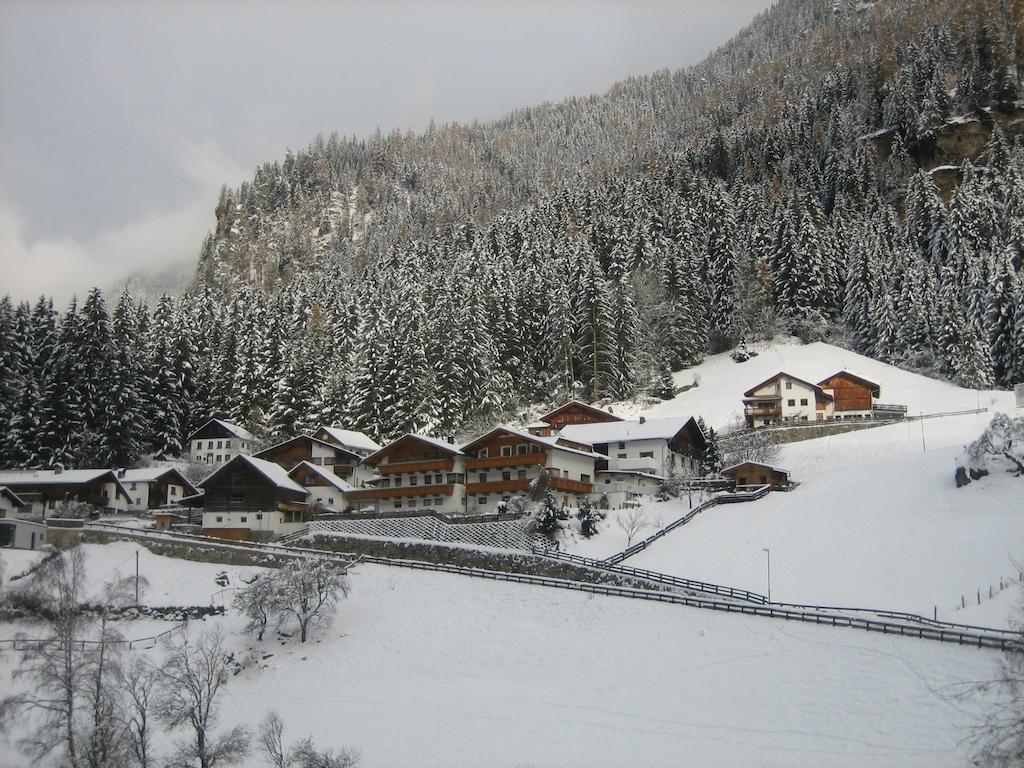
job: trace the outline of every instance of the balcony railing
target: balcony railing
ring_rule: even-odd
[[[782,411],[781,407],[764,408],[748,407],[744,409],[745,416],[770,418],[782,416]]]
[[[467,484],[467,493],[471,495],[479,494],[500,493],[520,493],[528,491],[530,486],[531,480],[527,479],[517,480],[481,482],[471,483]]]
[[[428,485],[393,487],[366,488],[349,491],[346,497],[350,500],[368,500],[384,498],[390,498],[445,495],[450,496],[454,493],[454,486],[450,484],[434,484]]]
[[[516,467],[538,465],[543,467],[546,463],[546,453],[506,456],[494,456],[483,458],[471,458],[467,460],[467,469],[472,470],[505,467]]]
[[[381,475],[404,473],[409,473],[439,471],[446,472],[451,471],[454,467],[454,458],[437,460],[393,463],[384,463],[377,465],[376,469]]]
[[[565,478],[551,478],[552,488],[560,491],[574,493],[593,493],[593,483],[572,480]]]

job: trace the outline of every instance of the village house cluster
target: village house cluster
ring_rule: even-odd
[[[313,519],[337,515],[402,516],[428,513],[449,517],[492,517],[505,511],[513,498],[528,496],[543,472],[559,505],[575,507],[586,497],[599,506],[616,507],[658,492],[666,478],[694,466],[709,442],[697,420],[690,416],[628,420],[577,400],[554,409],[522,429],[500,425],[465,443],[408,433],[382,447],[364,433],[327,425],[265,448],[242,426],[212,418],[187,438],[189,462],[210,469],[206,477],[195,485],[174,465],[136,469],[0,470],[0,546],[38,546],[45,542],[44,520],[77,516],[82,505],[108,512],[151,513],[158,528],[201,523],[203,534],[238,540],[268,540],[302,530]],[[743,394],[744,414],[749,428],[879,416],[900,408],[878,404],[881,385],[844,369],[815,384],[781,371]],[[790,479],[784,470],[748,462],[723,469],[722,474],[739,485],[787,485]]]

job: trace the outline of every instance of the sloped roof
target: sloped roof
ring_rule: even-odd
[[[355,489],[352,485],[334,473],[327,470],[320,466],[307,461],[303,461],[296,465],[288,474],[290,477],[300,469],[303,468],[310,470],[328,483],[342,492],[347,492]]]
[[[600,443],[625,442],[638,440],[661,439],[669,440],[674,437],[693,420],[696,427],[696,421],[689,416],[655,419],[647,419],[643,422],[637,421],[622,421],[602,423],[567,425],[560,430],[558,436],[570,441],[592,445]]]
[[[198,483],[200,488],[204,488],[209,481],[238,462],[245,462],[277,487],[307,495],[307,491],[289,477],[288,472],[276,463],[243,454],[239,454]]]
[[[805,385],[813,390],[822,397],[830,400],[834,400],[834,396],[825,391],[818,385],[787,373],[781,371],[768,379],[758,384],[745,392],[743,396],[747,398],[760,397],[754,394],[757,390],[766,385],[771,383],[784,376],[794,381]]]
[[[873,396],[880,397],[880,383],[876,382],[848,369],[843,369],[825,378],[819,382],[819,386],[823,386],[830,380],[839,376],[844,376],[857,381],[869,387],[872,391]]]
[[[16,493],[6,486],[0,486],[0,495],[8,498],[15,507],[22,507],[27,506],[27,502],[21,499]]]
[[[194,494],[197,489],[184,475],[178,467],[168,466],[151,467],[123,470],[122,482],[141,482],[148,483],[155,482],[168,474],[175,474],[182,484]]]
[[[326,447],[333,451],[347,454],[353,458],[356,462],[360,461],[361,457],[342,446],[313,437],[310,435],[298,435],[275,444],[258,452],[254,456],[260,458],[284,446],[297,441],[306,440]]]
[[[0,471],[0,485],[17,487],[22,486],[61,485],[84,485],[98,480],[115,483],[118,492],[131,502],[131,497],[112,469],[71,469],[62,471],[50,470],[10,470]]]
[[[408,433],[382,447],[382,448],[365,458],[364,461],[369,464],[374,464],[384,457],[388,452],[401,443],[411,440],[421,442],[440,449],[457,456],[464,455],[459,446],[444,440],[423,435]]]
[[[367,450],[375,452],[379,450],[382,446],[377,443],[364,433],[359,431],[349,430],[331,426],[320,426],[317,431],[322,430],[343,446],[358,450]]]
[[[243,427],[229,422],[214,418],[209,420],[196,429],[188,436],[187,440],[191,441],[194,435],[201,431],[211,424],[217,424],[241,439],[251,441],[255,441],[254,435]]]
[[[763,468],[785,475],[787,478],[790,474],[789,471],[781,468],[759,462],[751,461],[742,461],[720,470],[721,474],[725,474],[743,466],[749,465]]]
[[[601,409],[578,400],[572,400],[539,417],[539,421],[550,423],[550,420],[563,411],[572,407],[580,408],[588,412],[602,417],[604,421],[619,421],[621,418]]]
[[[462,446],[463,452],[467,452],[475,446],[485,442],[497,432],[503,432],[521,438],[525,441],[541,444],[553,449],[584,456],[603,459],[607,457],[590,451],[582,450],[559,444],[556,437],[544,437],[535,435],[507,426],[500,426],[492,429]]]

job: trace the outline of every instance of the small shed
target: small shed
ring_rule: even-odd
[[[36,550],[42,547],[46,542],[46,524],[24,520],[4,518],[0,520],[0,548],[10,548]]]
[[[789,486],[791,482],[790,473],[786,470],[753,461],[747,461],[733,465],[722,470],[721,474],[735,481],[737,486],[757,486],[768,485],[774,488],[779,488]]]

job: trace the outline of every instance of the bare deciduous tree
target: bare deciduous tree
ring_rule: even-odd
[[[320,750],[309,737],[301,740],[286,751],[283,744],[283,721],[276,712],[270,711],[259,727],[259,739],[267,760],[275,768],[357,768],[359,761],[359,753],[345,748],[340,751]]]
[[[627,547],[631,545],[633,539],[641,530],[649,525],[649,521],[645,512],[641,507],[634,507],[619,514],[616,521],[619,528],[623,530],[627,536]]]
[[[281,585],[274,575],[268,573],[260,576],[247,587],[237,592],[233,601],[235,609],[247,618],[248,622],[245,628],[245,632],[256,632],[258,640],[262,641],[269,620],[279,609],[279,596]]]
[[[349,587],[345,573],[330,561],[318,558],[292,560],[280,571],[281,589],[279,596],[278,608],[283,615],[290,615],[298,621],[301,642],[307,641],[309,629],[316,624],[326,620],[333,615],[339,595],[347,596]]]
[[[158,679],[157,670],[144,660],[136,657],[125,669],[122,683],[124,696],[121,712],[121,723],[134,761],[141,768],[148,768],[153,762],[151,714],[156,697],[156,690]]]
[[[204,632],[194,639],[187,631],[166,641],[164,645],[167,655],[158,673],[159,692],[155,704],[155,713],[162,724],[171,729],[187,729],[192,732],[185,740],[179,743],[170,764],[184,768],[197,765],[201,768],[238,764],[249,754],[250,736],[245,726],[235,726],[215,736],[219,718],[219,695],[228,679],[229,660],[224,649],[222,636],[218,630]]]

